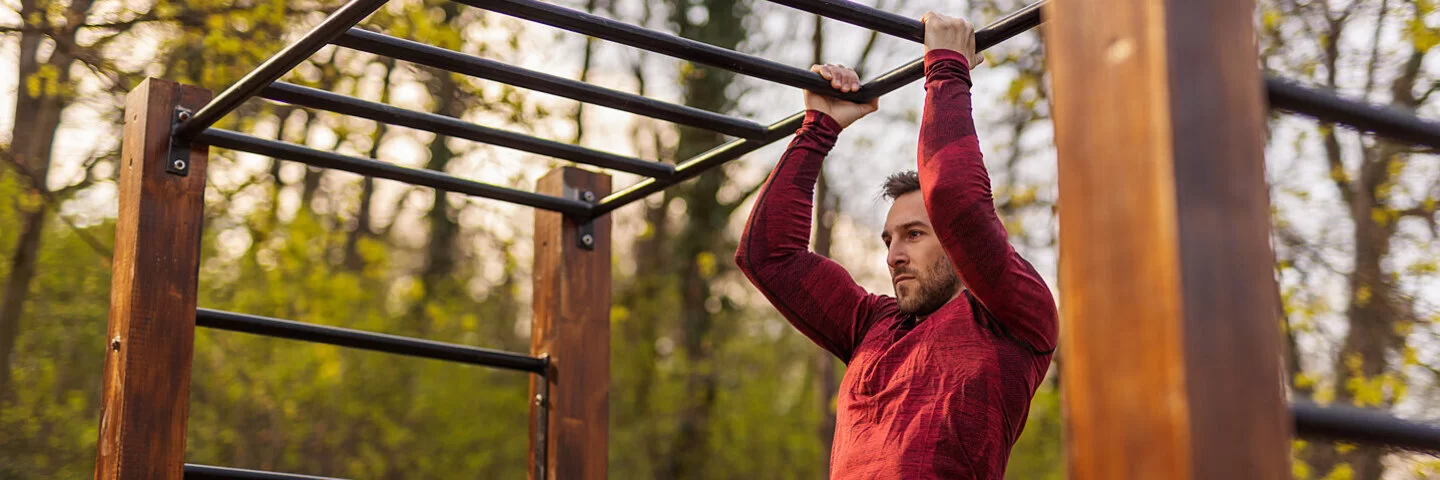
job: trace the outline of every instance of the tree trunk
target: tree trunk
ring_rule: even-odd
[[[10,149],[13,159],[30,179],[34,195],[41,195],[46,188],[51,164],[51,153],[66,98],[65,93],[53,89],[71,88],[69,69],[74,60],[73,54],[62,49],[55,50],[43,65],[38,54],[45,34],[32,30],[21,32],[19,64],[17,70],[18,87]],[[10,275],[4,289],[4,297],[0,301],[0,403],[10,397],[11,363],[14,349],[17,343],[30,285],[35,276],[40,245],[49,212],[42,202],[35,202],[35,209],[25,214],[24,227],[14,247]],[[22,0],[19,13],[22,20],[42,15],[47,6],[36,0]],[[90,8],[91,1],[77,1],[70,6],[72,18],[81,18]],[[42,79],[42,74],[56,76],[53,80]],[[67,35],[73,42],[73,29]]]
[[[738,206],[720,203],[717,194],[728,178],[724,169],[716,169],[684,185],[673,187],[675,196],[684,200],[686,207],[685,222],[677,226],[680,230],[673,238],[675,243],[668,250],[671,260],[679,263],[681,294],[681,348],[686,362],[683,400],[673,452],[663,478],[687,479],[703,477],[710,457],[711,417],[717,396],[719,376],[714,354],[725,340],[722,330],[716,329],[716,320],[730,308],[712,292],[710,282],[728,269],[729,262],[723,261],[730,253],[727,239],[716,233],[725,231],[731,215]],[[689,1],[675,1],[670,19],[682,36],[725,48],[735,48],[745,37],[743,21],[750,11],[745,0],[706,0],[695,4],[708,11],[704,23],[692,23],[686,14],[693,6]],[[682,79],[684,105],[722,113],[734,108],[734,100],[726,93],[734,78],[733,72],[697,66]],[[676,152],[677,159],[690,158],[723,142],[724,138],[716,133],[682,126]]]

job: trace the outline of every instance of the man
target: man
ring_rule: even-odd
[[[837,421],[831,460],[832,479],[1001,479],[1012,447],[1026,421],[1030,401],[1045,375],[1057,342],[1057,312],[1052,295],[1036,271],[1007,243],[1007,234],[996,213],[971,114],[969,65],[977,64],[973,28],[967,21],[929,13],[921,19],[925,26],[926,104],[920,132],[918,171],[891,175],[883,191],[893,202],[882,234],[896,297],[868,294],[837,264],[808,250],[813,190],[823,160],[843,128],[879,107],[877,103],[855,104],[807,91],[805,122],[760,193],[735,257],[748,278],[799,331],[848,364],[838,397]],[[857,74],[839,65],[818,65],[812,68],[841,92],[859,89]]]

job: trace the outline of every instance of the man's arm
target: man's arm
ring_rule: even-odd
[[[963,20],[927,15],[925,68],[927,93],[920,133],[918,172],[924,201],[938,237],[966,286],[1009,335],[1041,353],[1053,351],[1058,334],[1058,315],[1052,294],[1038,273],[1008,242],[1008,235],[994,207],[989,178],[982,157],[971,112],[969,58],[974,58],[973,29]],[[944,36],[968,37],[968,45],[963,40],[946,42]]]
[[[740,269],[790,323],[817,344],[848,363],[856,347],[875,320],[896,305],[894,299],[868,293],[838,264],[809,250],[814,190],[825,156],[833,146],[843,126],[874,110],[874,105],[832,105],[828,99],[813,99],[807,95],[807,110],[804,123],[760,191],[736,253],[736,262]],[[837,89],[851,88],[849,82]],[[838,120],[824,111],[838,114]],[[850,82],[858,89],[857,78]],[[830,74],[822,72],[826,79],[832,79]]]

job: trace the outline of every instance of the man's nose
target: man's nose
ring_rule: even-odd
[[[908,263],[908,255],[902,246],[898,245],[893,245],[888,249],[887,263],[892,270],[901,267]]]

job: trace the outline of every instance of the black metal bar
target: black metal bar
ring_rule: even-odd
[[[334,43],[341,46],[479,78],[492,80],[580,101],[743,138],[756,138],[764,134],[765,127],[759,123],[690,107],[659,101],[642,96],[599,87],[591,84],[524,69],[503,63],[356,28],[351,30],[337,39]]]
[[[1372,132],[1385,137],[1406,142],[1440,148],[1440,124],[1419,117],[1412,112],[1386,106],[1375,105],[1362,101],[1345,98],[1327,90],[1302,86],[1287,80],[1273,77],[1266,77],[1265,86],[1271,108],[1285,110],[1310,116],[1324,122],[1332,122],[1347,125],[1362,131]]]
[[[543,374],[546,364],[544,359],[521,354],[421,339],[326,326],[202,308],[197,310],[196,326],[361,349],[403,355]]]
[[[286,47],[226,89],[174,130],[173,137],[180,140],[190,140],[215,123],[265,87],[279,78],[334,39],[364,19],[389,0],[352,0],[342,6],[318,25],[308,32],[297,42]]]
[[[595,208],[593,215],[600,216],[676,184],[693,178],[712,168],[726,163],[793,134],[803,124],[803,111],[767,127],[768,134],[762,139],[747,139],[731,141],[684,162],[677,166],[675,174],[664,180],[646,179],[606,197]],[[988,25],[977,32],[977,51],[982,51],[1039,25],[1042,20],[1040,14],[1044,1],[1030,5]],[[923,58],[884,74],[867,84],[860,92],[873,98],[886,94],[923,77]]]
[[[375,160],[348,156],[287,143],[259,138],[236,132],[219,129],[208,129],[197,136],[195,140],[218,147],[247,152],[299,162],[318,167],[347,171],[361,175],[387,179],[480,197],[488,198],[588,218],[594,206],[578,200],[550,196],[477,182],[430,170],[408,168]]]
[[[336,478],[262,471],[192,464],[185,464],[183,468],[184,478],[188,480],[342,480]]]
[[[1296,436],[1309,438],[1322,438],[1356,443],[1384,445],[1402,449],[1440,453],[1440,426],[1413,422],[1400,419],[1383,412],[1350,407],[1323,407],[1306,403],[1294,403],[1289,407],[1294,417]]]
[[[923,24],[917,19],[906,17],[877,9],[848,0],[769,0],[771,2],[822,16],[914,42],[923,42]]]
[[[441,135],[471,140],[605,168],[659,178],[667,177],[674,173],[674,167],[666,164],[622,156],[578,146],[482,126],[447,116],[408,110],[385,104],[367,101],[322,90],[276,81],[262,90],[260,96],[272,100],[374,120],[379,122],[432,132]]]
[[[1043,21],[1041,14],[1046,1],[1041,1],[1029,5],[988,25],[976,32],[977,51],[983,51],[1040,25]],[[888,93],[922,78],[924,74],[923,58],[919,58],[870,81],[866,86],[877,96]]]
[[[824,93],[835,97],[858,102],[867,100],[865,88],[855,92],[841,93],[833,89],[828,81],[807,70],[673,35],[647,29],[610,19],[536,0],[455,0],[460,3],[606,40],[736,72],[777,83]]]

